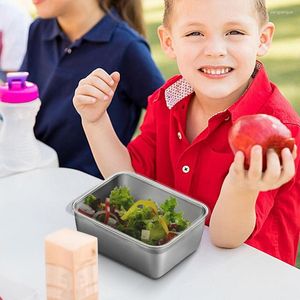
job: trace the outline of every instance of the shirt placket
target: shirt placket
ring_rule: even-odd
[[[209,123],[208,128],[201,133],[195,140],[192,144],[189,143],[184,133],[184,129],[183,125],[186,121],[186,118],[184,118],[186,112],[182,114],[174,114],[176,121],[177,119],[177,129],[175,126],[173,134],[175,137],[177,134],[177,145],[175,142],[173,151],[177,154],[175,161],[176,161],[174,173],[175,173],[175,184],[176,188],[184,193],[188,194],[193,187],[191,186],[194,172],[197,172],[198,156],[199,148],[204,142],[205,144],[207,139],[221,123],[230,121],[230,115],[228,111],[224,111],[219,113],[212,117]]]
[[[197,158],[195,148],[196,150],[197,145],[192,145],[185,150],[179,158],[176,164],[175,169],[175,183],[176,189],[177,189],[184,193],[188,194],[190,190],[193,176],[195,169]]]
[[[188,193],[191,183],[195,165],[196,159],[196,155],[192,153],[194,152],[194,147],[188,141],[185,135],[185,126],[187,109],[188,105],[188,101],[189,97],[188,97],[180,103],[178,103],[176,109],[174,106],[173,123],[173,127],[171,131],[173,143],[173,148],[170,152],[174,154],[174,161],[176,162],[174,166],[175,182],[175,187],[179,190],[184,193]]]

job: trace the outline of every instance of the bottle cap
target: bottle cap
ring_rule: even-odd
[[[11,72],[7,74],[7,83],[1,86],[0,87],[0,102],[13,103],[24,103],[32,101],[39,97],[38,87],[34,84],[26,81],[29,74],[28,72]]]

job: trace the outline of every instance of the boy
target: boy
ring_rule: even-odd
[[[299,158],[296,159],[297,146],[291,153],[287,148],[282,151],[282,164],[274,150],[270,149],[267,156],[267,169],[262,173],[262,148],[257,145],[252,148],[250,170],[244,170],[244,155],[240,151],[233,156],[228,143],[228,132],[234,121],[240,116],[265,112],[278,118],[289,127],[298,146],[300,142],[300,119],[274,85],[268,79],[262,64],[256,61],[256,57],[266,54],[270,46],[275,26],[268,21],[265,4],[262,0],[229,1],[217,0],[165,0],[164,23],[158,30],[162,47],[169,57],[176,59],[181,75],[172,78],[149,98],[149,104],[140,135],[128,145],[127,149],[121,145],[113,130],[106,111],[120,78],[117,71],[109,75],[103,70],[97,69],[79,83],[73,102],[82,119],[83,126],[98,165],[105,177],[119,171],[134,171],[161,182],[205,203],[212,213],[207,221],[213,243],[219,247],[234,248],[245,242],[290,264],[295,264],[299,236],[300,186]]]

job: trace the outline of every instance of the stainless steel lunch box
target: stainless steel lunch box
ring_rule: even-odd
[[[196,201],[189,197],[173,190],[156,182],[139,175],[132,173],[117,173],[103,182],[98,186],[74,201],[72,207],[75,217],[77,229],[82,232],[92,235],[98,238],[98,248],[100,253],[111,258],[152,278],[158,278],[162,276],[197,249],[200,243],[204,227],[205,219],[208,213],[208,208],[200,202]],[[190,221],[191,225],[176,237],[167,243],[159,246],[152,246],[144,243],[115,229],[86,216],[78,211],[78,208],[88,194],[93,194],[98,198],[105,200],[109,195],[112,189],[117,186],[127,186],[135,199],[151,199],[160,204],[170,196],[174,196],[177,200],[177,211],[183,211],[184,217]]]

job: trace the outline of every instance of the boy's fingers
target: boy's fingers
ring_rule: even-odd
[[[294,161],[295,160],[297,156],[297,146],[295,143],[292,153]]]
[[[234,172],[238,175],[244,174],[244,155],[242,151],[237,151],[234,158],[233,167]]]
[[[252,147],[250,157],[250,165],[248,173],[249,178],[254,179],[261,179],[262,173],[262,160],[263,162],[262,148],[260,145],[256,145]]]
[[[95,87],[91,85],[82,85],[76,92],[76,97],[81,96],[88,96],[99,100],[103,100],[105,101],[109,99],[109,96],[103,93],[102,91]]]
[[[288,148],[284,148],[281,153],[282,163],[282,173],[281,178],[285,181],[287,181],[291,179],[295,174],[295,165],[293,156]]]
[[[94,70],[90,75],[93,75],[99,78],[105,82],[110,86],[113,86],[114,85],[114,81],[110,75],[104,70],[100,68],[98,68]]]
[[[267,154],[267,168],[263,177],[263,180],[267,183],[273,184],[278,181],[281,175],[281,168],[279,156],[277,154],[274,149],[268,149]]]
[[[79,95],[75,97],[74,96],[73,102],[75,106],[77,105],[90,104],[94,104],[96,101],[97,100],[93,97],[83,95]]]
[[[111,87],[113,91],[115,91],[120,80],[120,73],[118,72],[114,72],[110,75],[113,80],[113,85]]]
[[[76,94],[84,94],[88,96],[89,95],[89,91],[85,90],[90,86],[94,87],[99,90],[105,95],[101,98],[95,96],[96,95],[90,95],[95,97],[98,99],[108,100],[112,98],[119,82],[120,80],[120,75],[118,72],[114,72],[110,75],[105,71],[103,69],[97,68],[99,69],[94,70],[89,76],[83,79],[79,82],[78,89],[76,90]]]
[[[120,79],[120,73],[116,71],[114,72],[110,75],[114,81],[118,82]]]
[[[96,88],[100,90],[101,92],[105,94],[110,98],[113,96],[114,92],[110,86],[104,81],[98,77],[94,75],[91,75],[88,82],[83,82],[81,86],[90,85],[91,85]]]

